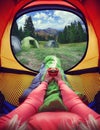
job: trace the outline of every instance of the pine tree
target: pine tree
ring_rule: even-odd
[[[15,21],[13,25],[12,31],[12,35],[17,37],[18,39],[19,37],[19,32],[17,22]]]
[[[22,27],[20,27],[19,32],[19,37],[21,41],[25,36],[24,35],[24,33]]]
[[[59,32],[58,37],[58,42],[67,44],[68,43],[74,43],[86,41],[87,35],[86,30],[85,32],[83,28],[82,27],[82,26],[80,22],[73,21],[75,22],[71,23],[71,25],[67,26],[65,26],[63,31],[61,32]]]
[[[75,20],[72,24],[71,22],[70,31],[70,43],[75,42],[77,42],[77,37],[76,39],[77,35],[77,24]]]
[[[67,42],[70,43],[71,36],[70,35],[70,30],[71,26],[68,26],[67,29]]]
[[[64,41],[62,42],[67,43],[67,39],[68,41],[67,36],[67,28],[66,25],[63,31],[63,37],[64,35],[63,40]]]
[[[61,32],[58,33],[58,38],[57,40],[60,44],[61,42]]]
[[[24,27],[24,32],[25,36],[28,36],[35,37],[35,30],[34,25],[33,25],[31,16],[30,16],[26,19]]]
[[[80,22],[78,22],[77,27],[78,32],[77,30],[78,40],[78,42],[83,42],[84,40],[84,34],[85,36],[84,32],[85,33]]]
[[[58,38],[58,42],[61,43],[65,43],[64,38],[65,40],[64,36],[64,33],[63,32],[59,32]]]

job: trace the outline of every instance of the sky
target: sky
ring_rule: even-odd
[[[19,18],[17,20],[18,28],[22,27],[23,29],[25,22],[25,20],[30,16],[32,17],[32,21],[36,30],[39,29],[44,29],[51,28],[55,29],[60,30],[64,29],[64,27],[70,25],[72,22],[77,21],[81,21],[79,22],[83,23],[81,19],[76,15],[70,12],[58,10],[44,10],[40,11],[36,11],[28,13],[23,15]],[[83,27],[85,26],[83,25],[82,25]]]

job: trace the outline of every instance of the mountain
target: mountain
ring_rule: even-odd
[[[57,35],[58,31],[58,30],[50,28],[48,28],[44,30],[46,33],[53,35]]]
[[[48,29],[40,29],[36,30],[36,34],[38,34],[40,36],[53,36],[58,34],[58,30],[50,28],[46,28]]]

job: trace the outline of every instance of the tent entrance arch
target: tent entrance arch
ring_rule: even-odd
[[[84,17],[80,11],[76,8],[72,6],[71,8],[59,5],[52,5],[46,6],[48,5],[45,5],[41,6],[35,6],[34,8],[30,7],[22,9],[20,12],[18,12],[14,20],[12,27],[12,31],[11,35],[16,35],[22,42],[25,37],[26,37],[27,33],[38,41],[40,47],[37,49],[29,50],[29,52],[27,47],[27,53],[30,53],[29,58],[32,57],[29,61],[25,59],[29,59],[26,57],[23,57],[24,53],[26,54],[26,51],[21,50],[20,54],[15,55],[16,59],[18,59],[19,63],[21,62],[24,66],[35,70],[39,70],[40,66],[44,59],[47,55],[55,55],[59,58],[61,59],[63,68],[66,72],[67,71],[72,68],[80,62],[82,61],[85,56],[87,49],[88,43],[88,33],[87,28],[86,21]],[[26,43],[22,45],[22,50],[24,47],[23,46],[27,44],[28,46],[28,40]],[[36,60],[37,66],[31,62]],[[18,30],[16,31],[14,33],[14,30]],[[23,35],[23,38],[20,36]],[[30,28],[29,26],[30,23]]]
[[[17,12],[23,8],[24,10],[29,7],[35,8],[33,7],[37,6],[48,5],[52,5],[57,6],[55,5],[61,6],[68,7],[73,7],[73,5],[78,8],[83,14],[87,22],[87,24],[89,36],[88,35],[89,40],[87,53],[83,61],[74,68],[68,72],[64,72],[67,74],[68,80],[75,89],[80,91],[86,94],[90,102],[91,101],[92,101],[94,96],[99,89],[100,91],[100,83],[99,76],[100,78],[99,69],[99,65],[100,57],[99,59],[100,51],[100,45],[99,40],[100,34],[100,30],[98,26],[100,23],[99,13],[100,11],[99,7],[99,2],[97,1],[93,1],[89,0],[83,1],[78,0],[76,1],[70,0],[68,1],[74,5],[68,4],[70,3],[61,0],[57,1],[37,1],[31,2],[30,0],[24,1],[19,0],[19,2],[15,2],[14,0],[10,0],[10,4],[7,2],[1,2],[0,7],[1,12],[0,16],[3,17],[5,16],[5,19],[1,19],[0,22],[1,27],[0,28],[0,36],[1,50],[0,55],[1,65],[0,82],[1,86],[0,89],[4,94],[7,100],[12,103],[14,104],[18,104],[18,98],[22,93],[23,90],[28,87],[31,82],[33,78],[33,76],[28,74],[18,74],[18,72],[23,71],[29,73],[33,73],[35,76],[37,72],[29,70],[30,69],[25,68],[18,63],[12,53],[10,43],[10,33],[13,21],[15,16]],[[17,70],[17,74],[13,73],[12,69],[13,70]],[[9,73],[5,70],[9,68]],[[30,1],[30,5],[24,6],[29,3]],[[3,10],[5,6],[6,10]],[[13,79],[13,84],[12,82]],[[16,96],[15,94],[16,91]],[[11,98],[14,97],[13,99]]]

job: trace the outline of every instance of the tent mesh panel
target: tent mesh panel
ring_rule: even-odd
[[[0,90],[4,95],[7,101],[11,103],[12,104],[17,105],[19,104],[18,100],[21,95],[26,88],[30,86],[31,82],[32,82],[33,76],[26,75],[20,74],[15,74],[3,73],[1,74],[0,75]]]
[[[22,94],[25,89],[29,87],[34,77],[35,76],[20,74],[15,74],[5,73],[1,73],[0,76],[0,90],[4,95],[7,101],[14,105],[18,105],[19,104],[18,100],[19,98]],[[94,99],[95,94],[100,90],[100,84],[99,75],[98,73],[96,74],[85,74],[77,76],[69,76],[68,74],[68,80],[71,84],[74,90],[78,91],[86,95],[88,99],[89,103],[90,102]]]
[[[100,78],[99,80],[100,74],[98,73],[89,73],[80,75],[75,76],[77,75],[69,76],[68,74],[68,79],[70,83],[74,89],[75,90],[80,92],[86,95],[88,99],[89,102],[93,101],[95,95],[99,90],[100,92]]]

